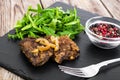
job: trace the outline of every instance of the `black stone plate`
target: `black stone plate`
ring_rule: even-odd
[[[7,34],[0,38],[0,65],[10,71],[20,76],[25,79],[30,80],[89,80],[87,79],[81,78],[69,75],[62,72],[58,69],[58,64],[51,60],[41,67],[33,67],[31,64],[23,54],[23,52],[22,54],[18,45],[18,41],[8,40],[7,35]],[[120,46],[114,49],[108,50],[101,49],[96,47],[90,42],[88,38],[84,32],[83,32],[77,36],[76,37],[75,41],[78,45],[80,48],[80,57],[73,61],[66,61],[61,64],[63,65],[73,67],[82,67],[97,63],[102,61],[115,58],[120,57]],[[117,64],[113,64],[108,66],[101,69],[98,75],[94,77],[89,79],[90,80],[120,80],[120,75],[119,77],[120,71],[120,63],[118,62]],[[79,9],[77,9],[78,14],[81,18],[81,23],[84,25],[87,19],[88,19],[94,16],[97,16],[97,14],[93,14],[89,12]],[[69,9],[73,9],[73,7],[69,5],[67,5],[63,3],[58,2],[49,7],[59,7],[59,6],[63,7],[64,10]],[[13,30],[8,33],[12,33],[14,32]]]

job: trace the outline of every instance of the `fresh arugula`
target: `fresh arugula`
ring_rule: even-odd
[[[51,8],[42,9],[40,5],[38,3],[37,8],[38,9],[33,9],[30,5],[26,13],[22,19],[17,21],[16,25],[15,26],[15,34],[8,34],[8,38],[17,39],[24,39],[26,37],[32,37],[36,38],[44,35],[48,35],[59,36],[66,35],[70,37],[72,39],[74,39],[76,34],[79,34],[82,30],[83,32],[84,28],[81,24],[80,22],[80,18],[78,18],[76,9],[72,10],[63,11],[61,7]]]

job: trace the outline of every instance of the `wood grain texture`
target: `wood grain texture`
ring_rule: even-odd
[[[44,0],[41,0],[41,4],[42,3],[44,8],[45,8],[58,1],[63,2],[76,7],[86,10],[90,12],[99,14],[99,15],[111,17],[111,16],[103,5],[100,1],[101,0],[46,0],[48,1]]]
[[[110,12],[113,17],[114,18],[120,20],[120,0],[110,0],[108,3],[108,0],[101,0],[101,1],[105,6],[109,12]]]
[[[21,19],[22,15],[23,16],[29,5],[33,5],[31,6],[36,7],[36,3],[37,4],[41,2],[43,7],[45,8],[58,1],[66,3],[79,8],[89,11],[93,13],[96,13],[103,16],[107,16],[111,17],[113,16],[115,18],[120,20],[120,0],[109,0],[109,3],[108,0],[39,0],[41,1],[37,0],[0,0],[0,36],[2,36],[10,30],[13,29],[13,28],[15,24],[18,19]],[[6,70],[2,68],[0,68],[0,80],[23,80],[23,79]]]
[[[1,27],[0,32],[1,37],[3,35],[14,27],[15,24],[18,19],[22,19],[21,18],[27,9],[29,5],[33,5],[31,6],[36,7],[36,4],[40,3],[39,0],[0,0],[0,29]]]
[[[14,26],[17,20],[21,19],[27,9],[29,5],[33,5],[31,6],[36,7],[36,4],[40,3],[39,0],[0,0],[0,36],[2,36],[10,30],[13,29]],[[24,80],[18,76],[17,76],[10,72],[2,68],[0,68],[0,80]]]

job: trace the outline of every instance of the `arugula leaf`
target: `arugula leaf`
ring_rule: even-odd
[[[21,20],[18,20],[15,26],[15,34],[8,34],[8,38],[17,39],[24,39],[26,37],[32,37],[36,38],[44,35],[48,35],[59,36],[66,35],[70,37],[72,39],[76,38],[75,37],[75,35],[79,34],[80,32],[84,30],[84,28],[80,22],[80,18],[77,16],[77,12],[75,8],[73,9],[75,10],[71,10],[63,11],[61,7],[51,8],[42,9],[41,5],[38,4],[36,9],[33,9],[32,6],[29,6],[27,11],[26,13]]]
[[[45,27],[45,26],[42,28],[45,34],[48,35],[54,35],[55,37],[55,30],[51,29],[53,28]]]

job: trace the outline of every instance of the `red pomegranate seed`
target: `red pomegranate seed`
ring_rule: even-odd
[[[116,31],[119,29],[115,27],[113,29]]]
[[[91,31],[100,36],[113,38],[120,37],[120,29],[114,25],[110,24],[100,23],[96,23],[98,24],[93,24],[90,28]]]

